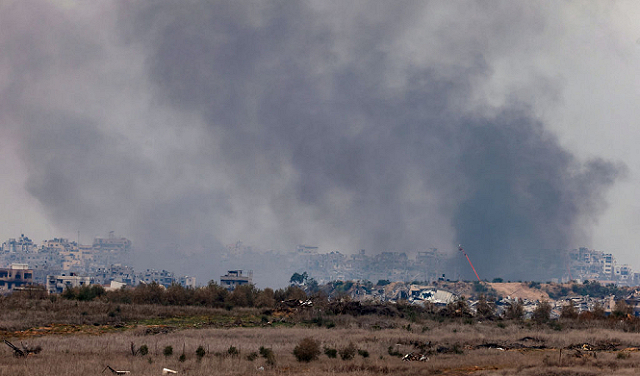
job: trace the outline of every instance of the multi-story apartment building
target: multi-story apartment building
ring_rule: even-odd
[[[9,268],[0,268],[0,293],[7,294],[26,286],[33,284],[33,270],[28,268],[27,265],[21,264],[14,264]]]
[[[3,253],[20,253],[18,252],[27,253],[31,253],[37,250],[37,245],[30,239],[23,234],[16,240],[12,238],[3,243],[1,249]]]
[[[46,287],[47,291],[51,294],[58,293],[62,293],[67,288],[72,288],[91,285],[93,282],[90,276],[79,276],[72,273],[68,275],[63,274],[59,275],[51,275],[47,276]]]
[[[610,279],[613,275],[616,264],[615,258],[614,258],[612,253],[604,253],[603,256],[603,275],[609,277]]]
[[[174,284],[178,284],[184,287],[195,287],[196,283],[195,277],[184,276],[177,278],[174,273],[165,270],[159,271],[151,269],[147,269],[145,272],[137,274],[136,277],[139,283],[144,283],[148,284],[152,283],[156,283],[165,287],[169,287]]]
[[[220,277],[221,286],[225,287],[230,290],[234,290],[237,286],[248,285],[252,283],[252,273],[250,270],[249,275],[243,275],[243,270],[229,270],[226,275]]]

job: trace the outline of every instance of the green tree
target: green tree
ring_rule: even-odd
[[[306,283],[306,291],[311,294],[315,293],[319,291],[319,285],[317,281],[313,278],[309,278]]]
[[[296,286],[289,286],[284,289],[279,289],[274,292],[274,297],[277,302],[293,299],[298,300],[306,300],[307,296],[305,292],[300,287]]]
[[[256,299],[255,306],[259,308],[272,308],[275,306],[274,291],[270,288],[266,288],[258,292]]]
[[[68,284],[65,288],[64,292],[60,295],[64,298],[70,300],[75,300],[76,298],[76,291],[69,285]]]
[[[231,293],[228,297],[227,302],[234,306],[239,307],[254,307],[257,295],[257,290],[254,285],[242,285],[236,287]]]

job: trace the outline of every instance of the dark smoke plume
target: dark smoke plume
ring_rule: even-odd
[[[241,240],[261,247],[289,249],[302,242],[321,246],[324,251],[338,249],[348,253],[364,247],[373,253],[382,251],[418,251],[432,246],[453,250],[459,241],[469,249],[484,276],[535,278],[535,273],[555,271],[554,250],[572,246],[584,218],[595,217],[602,208],[603,193],[615,181],[619,168],[601,159],[582,164],[560,146],[532,111],[517,99],[491,112],[476,103],[472,93],[492,73],[492,58],[510,45],[539,32],[543,14],[521,12],[517,5],[462,13],[448,25],[443,20],[430,26],[430,10],[438,5],[408,2],[401,5],[386,2],[339,3],[161,1],[146,3],[118,2],[101,17],[86,16],[83,23],[72,22],[75,13],[50,10],[30,13],[30,2],[14,3],[0,16],[0,30],[9,36],[0,45],[15,50],[11,56],[0,61],[12,74],[0,97],[16,105],[6,108],[5,122],[10,118],[22,128],[23,156],[30,170],[27,190],[44,204],[53,223],[70,232],[81,227],[84,233],[96,234],[112,229],[133,239],[142,255],[157,268],[194,270],[213,279],[220,272],[214,264],[223,244]],[[476,17],[484,18],[467,36],[458,32]],[[427,42],[411,34],[425,25]],[[27,20],[27,29],[10,20],[20,18]],[[522,30],[508,33],[510,23],[517,23]],[[406,43],[419,47],[405,52]],[[86,20],[101,19],[98,26]]]

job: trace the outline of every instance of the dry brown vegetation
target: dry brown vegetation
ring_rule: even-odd
[[[464,300],[459,300],[442,309],[413,306],[406,303],[363,304],[346,299],[328,300],[317,296],[309,306],[294,298],[275,305],[274,300],[300,291],[275,292],[267,304],[253,304],[249,307],[229,306],[229,302],[242,302],[240,294],[227,296],[222,309],[217,303],[185,306],[170,304],[169,296],[139,289],[118,297],[148,302],[155,295],[163,304],[116,303],[117,299],[69,300],[54,296],[20,296],[0,297],[0,335],[20,348],[42,348],[41,352],[25,357],[15,357],[11,347],[2,345],[0,375],[99,375],[108,365],[115,370],[128,370],[133,375],[159,375],[165,367],[189,375],[433,375],[633,375],[640,366],[640,320],[621,313],[607,318],[595,311],[566,316],[558,320],[548,320],[545,310],[533,320],[499,318],[490,313],[472,316]],[[313,351],[309,359],[295,357],[295,348]],[[205,299],[213,298],[218,287],[210,286],[208,290],[199,290]],[[249,301],[267,296],[256,294],[243,296]]]
[[[635,374],[640,364],[640,355],[636,347],[640,342],[638,335],[609,329],[555,331],[549,328],[537,327],[509,323],[503,328],[491,323],[468,325],[454,322],[437,324],[433,322],[424,327],[377,330],[360,328],[354,320],[344,327],[331,329],[312,327],[269,327],[214,329],[189,329],[158,334],[150,334],[143,325],[129,331],[99,335],[63,335],[34,337],[23,341],[43,348],[42,353],[24,358],[15,358],[7,346],[0,354],[3,358],[0,375],[97,375],[108,365],[117,370],[130,370],[132,375],[159,375],[164,367],[189,375],[339,375],[434,375],[620,375]],[[370,356],[355,355],[352,359],[330,358],[322,353],[317,360],[302,363],[296,360],[292,350],[306,338],[311,338],[322,346],[340,349],[355,345],[358,350],[365,350]],[[390,353],[406,354],[420,352],[426,354],[429,360],[408,362]],[[261,347],[270,348],[275,360],[269,363],[265,357],[250,355],[259,352]],[[149,350],[148,355],[132,355],[132,342],[136,348],[146,345]],[[165,357],[163,350],[168,346],[173,347],[173,354]],[[196,354],[199,347],[206,351],[201,358]],[[585,344],[602,350],[590,351]],[[14,343],[20,343],[20,339],[13,338]],[[515,344],[525,346],[518,349]]]

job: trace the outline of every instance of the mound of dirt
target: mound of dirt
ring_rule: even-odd
[[[518,282],[512,282],[508,283],[488,283],[498,294],[504,297],[508,296],[513,298],[517,298],[533,300],[550,300],[549,295],[544,291],[540,289],[536,288],[531,288],[528,283]]]

